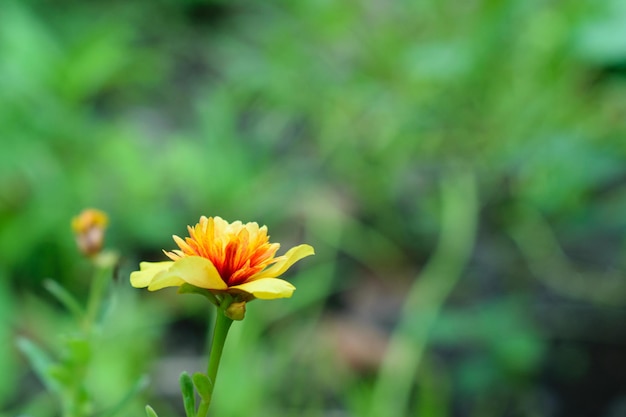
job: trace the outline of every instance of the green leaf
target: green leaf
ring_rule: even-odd
[[[65,288],[55,281],[51,279],[46,279],[43,284],[44,288],[50,292],[68,311],[74,315],[77,320],[81,320],[84,315],[84,310],[80,304],[73,295],[68,292]]]
[[[193,383],[196,389],[202,400],[206,402],[210,402],[211,397],[211,393],[212,383],[207,375],[202,373],[198,372],[193,375]]]
[[[216,296],[210,291],[206,289],[200,288],[190,284],[184,283],[179,287],[178,292],[180,294],[196,294],[201,295],[205,297],[212,303],[217,306],[219,306],[220,302]]]
[[[81,336],[69,338],[66,342],[66,346],[69,357],[68,359],[73,365],[78,366],[86,365],[89,361],[91,357],[91,349],[90,342]]]
[[[183,372],[180,377],[180,384],[186,415],[188,417],[195,417],[195,397],[194,386],[191,377],[185,372]]]
[[[48,377],[60,386],[66,387],[71,386],[74,378],[74,376],[70,369],[65,364],[59,363],[53,363],[48,367],[48,371],[47,373]]]
[[[147,417],[158,417],[157,413],[155,411],[150,405],[146,405],[145,409]]]
[[[17,338],[17,347],[28,359],[34,371],[49,391],[59,392],[61,391],[61,387],[58,381],[51,375],[50,371],[55,364],[49,356],[45,352],[32,342],[25,338]]]

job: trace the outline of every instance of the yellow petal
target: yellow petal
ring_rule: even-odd
[[[159,273],[155,276],[148,286],[148,291],[154,291],[162,289],[168,287],[180,286],[185,283],[180,277],[172,275],[168,270]]]
[[[288,282],[281,279],[271,278],[263,278],[256,280],[247,282],[243,284],[231,287],[228,289],[237,289],[252,294],[255,298],[266,299],[289,298],[295,289],[293,285]]]
[[[172,286],[179,286],[186,282],[200,288],[219,290],[223,290],[228,287],[224,282],[213,264],[208,259],[196,256],[189,256],[176,260],[169,269],[161,272],[153,279],[148,288],[150,291]]]
[[[175,263],[172,261],[165,261],[163,262],[140,262],[140,271],[135,271],[131,273],[130,278],[131,285],[136,288],[143,288],[148,286],[156,275],[161,272],[167,269]]]
[[[255,281],[264,278],[274,278],[281,275],[296,262],[303,258],[314,254],[314,249],[309,245],[304,244],[292,248],[283,255],[284,259],[277,262],[265,270],[249,278],[249,281]]]

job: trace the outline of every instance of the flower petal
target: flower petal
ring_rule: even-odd
[[[168,270],[159,273],[154,277],[148,286],[148,291],[154,291],[162,289],[167,287],[171,287],[180,286],[185,283],[180,277],[170,274],[172,273]]]
[[[249,278],[250,281],[254,281],[266,278],[274,278],[280,276],[296,262],[303,258],[314,254],[314,250],[312,246],[304,244],[292,248],[283,255],[283,259],[277,262],[270,267],[259,273]]]
[[[148,286],[156,275],[172,266],[175,263],[172,261],[165,261],[161,262],[140,262],[140,271],[135,271],[131,273],[130,278],[131,285],[136,288],[144,288]]]
[[[153,279],[148,289],[155,290],[171,286],[179,286],[185,282],[200,288],[215,290],[225,290],[227,286],[220,276],[214,265],[208,259],[196,256],[189,256],[176,260],[169,269],[161,272]]]
[[[268,299],[287,298],[291,297],[295,287],[288,282],[281,279],[271,278],[262,278],[239,285],[231,287],[228,289],[237,289],[252,294],[255,298],[264,299]]]

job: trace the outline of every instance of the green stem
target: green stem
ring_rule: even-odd
[[[207,415],[210,403],[210,401],[206,401],[202,400],[198,408],[197,413],[197,417],[203,417]]]
[[[442,183],[441,195],[442,203],[440,240],[432,257],[408,292],[399,322],[389,342],[372,395],[372,401],[368,416],[373,417],[405,415],[408,407],[411,388],[421,362],[429,343],[430,333],[443,309],[450,294],[462,276],[473,250],[478,218],[479,203],[474,176],[469,172],[450,172]]]
[[[103,296],[107,286],[111,280],[112,274],[118,258],[116,254],[110,253],[101,253],[94,261],[94,276],[92,280],[83,324],[83,328],[86,333],[90,332],[93,324],[96,320],[101,304]]]
[[[213,390],[215,386],[216,378],[223,350],[227,335],[233,320],[227,317],[224,313],[223,306],[216,311],[216,320],[211,347],[207,371],[207,375],[210,382],[208,395],[201,402],[198,408],[197,417],[206,417],[212,397]]]

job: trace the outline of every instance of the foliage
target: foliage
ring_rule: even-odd
[[[115,404],[142,374],[152,374],[152,393],[166,401],[175,390],[161,380],[168,361],[157,362],[150,346],[176,360],[174,345],[189,346],[183,354],[196,358],[206,331],[188,332],[181,329],[206,327],[207,313],[200,302],[182,303],[163,294],[158,308],[126,286],[128,275],[140,259],[161,260],[161,249],[172,249],[171,237],[203,214],[265,223],[285,247],[302,240],[316,247],[315,265],[295,278],[295,298],[268,307],[251,305],[244,323],[233,325],[215,398],[216,412],[226,415],[326,415],[334,410],[341,415],[368,416],[383,355],[358,362],[346,335],[376,351],[358,325],[333,332],[335,323],[357,323],[384,341],[408,333],[408,352],[417,344],[423,351],[410,375],[406,415],[617,415],[621,406],[614,368],[624,371],[624,340],[624,232],[626,227],[625,44],[626,11],[621,2],[512,0],[363,2],[336,2],[317,0],[260,2],[207,0],[112,2],[9,0],[0,4],[0,224],[0,340],[27,338],[51,344],[72,319],[40,287],[51,276],[81,300],[89,288],[88,266],[77,259],[68,220],[85,206],[99,207],[111,215],[108,245],[124,254],[119,274],[120,298],[108,322],[110,337],[96,356],[90,382],[101,404]],[[430,277],[445,231],[445,184],[459,172],[475,179],[477,208],[473,218],[471,201],[457,203],[476,227],[473,239],[459,239],[459,275],[425,332],[416,310],[400,312],[411,289],[439,280]],[[26,363],[13,364],[19,352],[6,342],[0,355],[0,400],[5,414],[55,415],[49,400],[31,380]],[[143,319],[157,310],[167,315],[147,327]],[[456,270],[434,269],[446,283]],[[142,415],[145,401],[137,400],[131,414]]]

